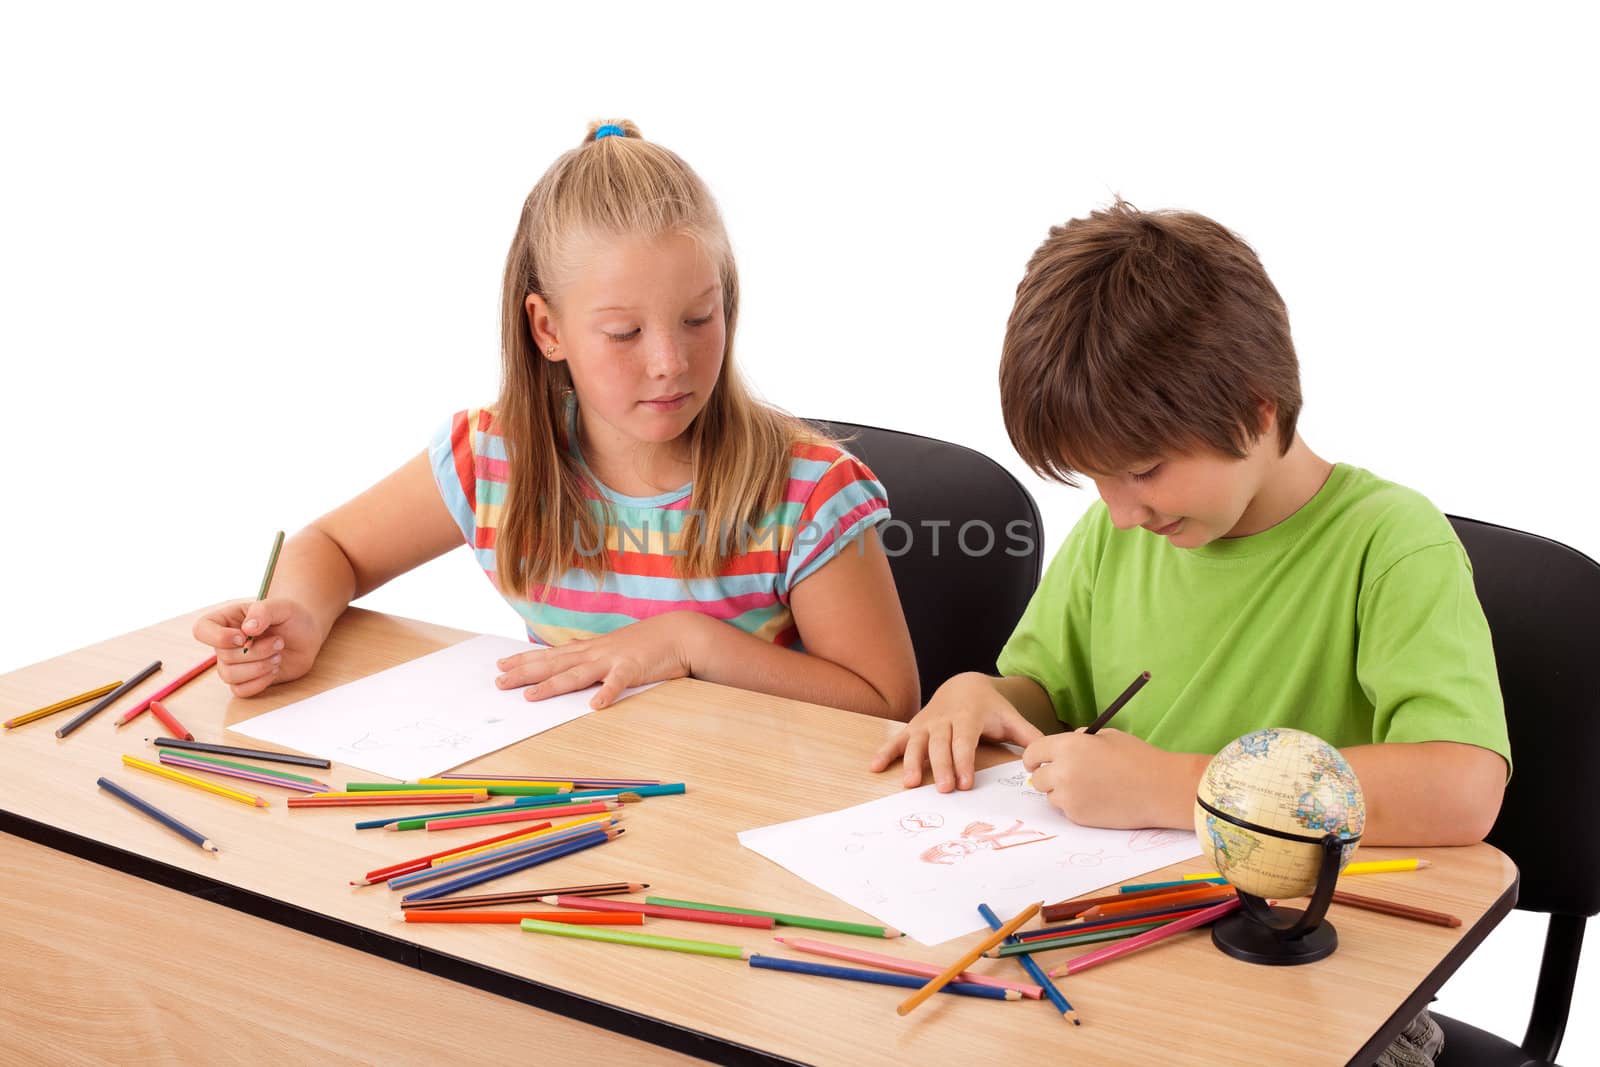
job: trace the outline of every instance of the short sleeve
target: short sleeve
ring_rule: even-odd
[[[788,491],[790,500],[803,500],[778,591],[779,599],[786,602],[793,588],[839,554],[848,544],[872,528],[891,519],[886,490],[866,465],[847,453],[827,447],[832,462],[818,459],[819,447],[803,448],[792,462]]]
[[[1050,563],[1013,632],[996,660],[1000,676],[1026,677],[1038,684],[1048,695],[1058,718],[1070,727],[1087,725],[1094,712],[1094,693],[1089,634],[1095,582],[1105,538],[1104,505],[1096,504],[1078,521]]]
[[[1452,541],[1416,549],[1391,565],[1362,591],[1358,609],[1359,639],[1356,668],[1358,682],[1374,708],[1373,743],[1448,741],[1471,744],[1497,752],[1510,764],[1511,755],[1490,630],[1475,591],[1466,555],[1458,543]]]
[[[481,409],[459,411],[453,415],[435,432],[428,445],[431,469],[445,505],[459,528],[467,545],[475,546],[477,542],[477,460],[475,450],[476,428],[483,414]]]

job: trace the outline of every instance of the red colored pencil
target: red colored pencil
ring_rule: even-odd
[[[541,818],[563,818],[615,810],[620,805],[604,802],[553,807],[545,806],[541,807],[529,806],[527,810],[520,810],[464,817],[446,816],[425,822],[424,829],[430,831],[492,825]]]
[[[541,898],[543,902],[565,908],[608,912],[623,911],[636,911],[651,917],[678,919],[687,921],[764,929],[772,929],[776,923],[771,915],[748,915],[588,897],[558,895]]]
[[[201,663],[191,668],[175,680],[129,710],[116,720],[115,725],[120,727],[136,718],[149,708],[151,703],[157,700],[163,700],[205,671],[216,665],[217,658],[214,654]]]
[[[637,911],[623,912],[579,912],[536,910],[497,911],[409,909],[401,913],[402,920],[412,923],[518,924],[524,918],[553,922],[589,925],[641,925],[645,914]]]
[[[351,881],[351,885],[368,885],[386,881],[391,877],[428,868],[433,860],[468,851],[547,828],[549,824],[542,826],[526,826],[475,842],[459,844],[443,850],[369,871],[361,881]]]
[[[152,699],[149,704],[149,710],[173,736],[189,741],[194,741],[194,735],[176,719],[160,701]]]

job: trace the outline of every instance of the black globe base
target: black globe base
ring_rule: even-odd
[[[1275,906],[1268,909],[1274,925],[1266,925],[1250,913],[1236,913],[1217,922],[1212,929],[1212,942],[1227,955],[1254,964],[1286,966],[1304,964],[1321,960],[1332,954],[1337,947],[1337,934],[1332,924],[1324,920],[1301,936],[1286,939],[1284,932],[1298,923],[1303,914],[1301,910]]]

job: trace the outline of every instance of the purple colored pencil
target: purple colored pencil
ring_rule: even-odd
[[[318,793],[326,790],[325,785],[299,782],[271,775],[257,774],[208,762],[189,760],[163,752],[157,757],[161,763],[238,779],[248,780],[257,783],[277,786],[303,793]]]

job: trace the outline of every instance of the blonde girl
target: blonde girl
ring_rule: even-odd
[[[864,465],[799,422],[753,399],[731,359],[739,293],[735,265],[718,210],[703,182],[676,154],[642,139],[631,122],[594,123],[582,145],[558,158],[529,194],[508,256],[502,303],[503,384],[495,405],[453,414],[421,455],[285,542],[269,599],[223,604],[196,621],[195,638],[217,649],[221,676],[240,697],[305,674],[348,603],[465,541],[539,647],[501,660],[495,684],[537,699],[595,686],[592,706],[605,707],[627,686],[685,676],[905,720],[917,709],[917,674],[910,641],[876,528],[889,518],[885,491]]]

